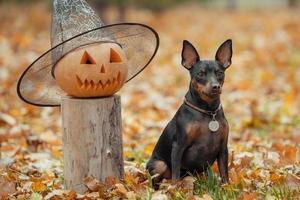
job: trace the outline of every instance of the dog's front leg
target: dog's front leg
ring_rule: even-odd
[[[218,166],[222,182],[223,183],[227,183],[229,182],[228,173],[228,154],[227,141],[228,140],[224,141],[220,152],[219,153],[217,160],[218,160]]]
[[[172,146],[172,153],[171,157],[172,167],[172,184],[175,184],[180,177],[180,173],[181,163],[182,155],[184,150],[183,146],[179,144],[176,142],[174,142]]]
[[[175,183],[179,180],[180,176],[181,163],[183,154],[186,147],[187,141],[185,132],[182,132],[177,127],[177,131],[180,131],[180,132],[177,132],[176,136],[177,136],[172,145],[171,161],[172,173],[172,184],[177,184]]]

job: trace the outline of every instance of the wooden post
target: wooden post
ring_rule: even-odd
[[[64,98],[62,101],[62,116],[64,163],[64,169],[65,189],[74,190],[79,193],[82,193],[88,189],[83,184],[83,179],[86,177],[91,176],[103,182],[106,176],[114,176],[122,179],[124,173],[121,118],[121,102],[120,97],[115,95],[111,97],[101,98],[86,99]]]

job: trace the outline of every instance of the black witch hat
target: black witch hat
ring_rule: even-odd
[[[30,104],[40,106],[60,106],[61,102],[61,98],[68,95],[57,85],[53,72],[56,64],[61,58],[79,47],[100,42],[114,42],[119,44],[125,53],[128,61],[128,74],[126,83],[136,76],[151,62],[157,51],[159,44],[159,38],[157,33],[150,27],[144,24],[132,23],[125,23],[106,25],[102,22],[100,18],[85,0],[53,0],[52,24],[51,31],[51,49],[34,61],[23,73],[18,82],[17,89],[17,93],[22,100]]]

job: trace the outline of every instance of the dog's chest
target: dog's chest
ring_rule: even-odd
[[[188,140],[188,147],[184,153],[183,160],[183,166],[186,166],[188,168],[194,168],[200,167],[204,164],[210,163],[214,162],[221,148],[223,140],[227,135],[227,129],[228,131],[227,123],[225,119],[219,119],[218,121],[220,125],[219,130],[215,132],[210,131],[208,127],[210,120],[209,118],[201,119],[201,121],[197,121],[189,122],[186,127],[187,138]]]
[[[201,146],[203,145],[207,145],[214,146],[220,142],[226,135],[227,125],[227,123],[225,119],[219,119],[217,120],[219,124],[219,128],[218,130],[214,132],[209,129],[209,123],[210,123],[212,119],[208,118],[202,118],[199,120],[192,121],[186,124],[186,128],[187,139],[189,144],[197,144]]]

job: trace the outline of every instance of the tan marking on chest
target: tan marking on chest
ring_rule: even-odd
[[[202,133],[203,135],[203,131],[208,131],[209,133],[208,124],[207,122],[207,129],[203,129],[203,124],[200,124],[200,122],[198,123],[189,123],[186,127],[187,138],[188,144],[190,144],[199,138]],[[226,138],[228,133],[228,128],[227,123],[223,120],[218,120],[220,124],[220,126],[219,130],[215,133],[214,134],[222,138]],[[203,123],[205,123],[204,121]]]
[[[189,123],[186,127],[187,137],[189,145],[191,143],[198,138],[201,133],[200,129],[200,125],[197,123]]]

